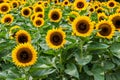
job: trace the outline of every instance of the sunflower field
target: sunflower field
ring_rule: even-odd
[[[105,2],[101,2],[96,0],[95,1],[91,0],[88,2],[85,0],[0,0],[0,80],[120,80],[120,3],[114,0],[109,0]]]

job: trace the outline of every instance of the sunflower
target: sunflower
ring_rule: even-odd
[[[76,10],[79,10],[86,9],[87,5],[87,2],[84,0],[75,0],[74,5],[73,5]]]
[[[31,41],[31,37],[29,33],[27,31],[23,30],[20,30],[16,32],[15,36],[17,43],[28,43],[26,42],[30,43]]]
[[[115,27],[113,26],[112,22],[108,21],[104,21],[104,20],[100,22],[96,25],[96,29],[101,31],[97,32],[97,36],[104,38],[111,39],[113,36],[115,31]]]
[[[11,14],[7,14],[3,16],[1,20],[2,23],[6,23],[8,25],[12,23],[14,19],[14,18]]]
[[[40,5],[44,2],[42,1],[38,1],[37,4]]]
[[[44,12],[44,7],[41,5],[35,5],[33,8],[33,12],[35,13],[40,12]]]
[[[69,0],[64,0],[62,3],[63,6],[70,6],[70,4]]]
[[[107,17],[105,13],[99,13],[98,16],[98,21],[100,21],[106,19]]]
[[[76,17],[80,16],[78,12],[74,11],[71,11],[69,17],[68,15],[68,20],[71,24],[73,22]]]
[[[107,7],[110,8],[115,8],[116,6],[116,1],[112,0],[111,0],[107,2]]]
[[[116,29],[120,31],[120,13],[115,13],[117,14],[110,15],[109,20],[110,18],[110,22],[111,20]]]
[[[98,7],[96,10],[97,13],[102,13],[103,12],[103,8],[102,7]]]
[[[89,10],[89,12],[93,13],[95,10],[95,8],[94,7],[90,7]]]
[[[0,0],[0,4],[3,3],[7,2],[7,0]]]
[[[52,9],[51,11],[50,9],[48,16],[51,22],[59,22],[60,21],[62,17],[62,13],[61,9]]]
[[[94,8],[96,9],[100,6],[98,4],[94,4]]]
[[[36,60],[37,62],[37,52],[36,51],[32,45],[28,43],[23,43],[25,44],[20,44],[15,47],[12,51],[12,61],[15,62],[13,63],[19,67],[27,67],[32,65],[35,64]]]
[[[10,11],[10,7],[9,3],[1,3],[0,6],[0,13],[5,14],[9,12]]]
[[[57,29],[54,29],[50,30],[47,32],[46,41],[49,47],[55,49],[57,49],[63,47],[63,46],[66,42],[65,37],[66,39],[66,35],[64,31],[63,32],[61,28]]]
[[[35,13],[30,16],[30,20],[33,21],[35,18],[36,13]]]
[[[37,12],[36,15],[36,17],[43,18],[44,18],[44,13],[42,12]]]
[[[27,17],[29,17],[30,16],[32,12],[30,8],[28,7],[23,7],[21,11],[22,16]]]
[[[120,13],[120,6],[116,11],[116,13]]]
[[[15,0],[11,1],[10,3],[12,7],[13,8],[17,8],[19,6],[19,2]]]
[[[73,32],[74,33],[78,36],[87,37],[85,36],[90,36],[92,32],[94,27],[92,22],[91,21],[89,17],[85,16],[80,16],[76,18],[75,19],[72,24],[72,28]]]
[[[49,4],[48,1],[45,1],[41,4],[45,7],[43,8],[47,8]]]
[[[33,21],[33,25],[36,27],[40,27],[44,25],[44,19],[42,18],[36,17]]]
[[[15,37],[16,31],[21,27],[19,26],[15,26],[11,27],[9,32],[10,38],[11,39],[13,39]]]

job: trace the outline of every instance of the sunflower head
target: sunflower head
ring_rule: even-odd
[[[27,31],[23,30],[20,30],[16,32],[15,35],[17,43],[31,43],[31,37],[29,33]]]
[[[102,7],[98,7],[96,10],[97,13],[102,13],[103,9]]]
[[[0,6],[0,13],[5,14],[9,12],[10,11],[10,7],[9,3],[1,3]]]
[[[115,13],[117,14],[110,15],[109,20],[110,18],[110,22],[111,20],[116,29],[120,31],[120,13]]]
[[[62,3],[63,6],[70,6],[70,4],[69,0],[64,0]]]
[[[28,43],[23,43],[25,44],[20,44],[15,47],[12,52],[12,60],[15,64],[16,65],[19,67],[25,67],[30,66],[34,64],[35,64],[35,63],[37,60],[37,53],[33,46],[32,45]]]
[[[44,12],[44,7],[41,5],[35,5],[33,8],[33,12],[35,13],[40,12]]]
[[[44,19],[42,18],[36,17],[33,21],[33,25],[36,27],[42,27],[44,24]]]
[[[1,20],[1,21],[3,24],[7,24],[8,25],[12,23],[14,18],[11,14],[7,14],[3,16]]]
[[[72,24],[72,29],[74,33],[78,36],[87,37],[85,36],[90,36],[92,32],[94,27],[93,24],[89,18],[90,17],[84,16],[80,16],[76,18],[75,19]]]
[[[94,7],[90,7],[89,10],[89,12],[93,13],[95,10],[95,8]]]
[[[57,49],[63,47],[64,43],[65,45],[66,39],[65,41],[66,36],[64,30],[63,32],[61,28],[57,29],[54,29],[50,30],[47,32],[46,41],[49,47],[55,49]]]
[[[32,12],[30,8],[28,7],[23,7],[21,11],[22,16],[27,17],[29,17],[30,16]]]
[[[17,8],[19,6],[19,2],[15,0],[14,0],[11,2],[10,3],[12,7],[13,8]]]
[[[105,13],[99,13],[98,16],[98,21],[100,21],[106,19],[107,17]]]
[[[50,11],[48,15],[49,18],[51,22],[59,22],[60,21],[62,17],[62,13],[60,9],[54,9],[50,10]]]
[[[96,29],[99,30],[100,30],[97,34],[97,36],[104,38],[111,39],[113,36],[115,31],[115,27],[113,26],[112,22],[103,20],[104,21],[99,22],[96,26]]]
[[[30,16],[30,20],[33,21],[35,19],[36,13],[34,13]]]
[[[80,16],[78,12],[74,11],[71,11],[69,17],[68,15],[68,20],[71,24],[73,22],[76,17]]]
[[[112,8],[116,7],[116,1],[112,0],[111,0],[107,2],[107,6],[108,8]]]
[[[37,12],[36,15],[36,17],[43,18],[44,18],[44,13],[42,12]]]
[[[87,3],[85,0],[75,0],[74,5],[74,6],[76,10],[81,10],[86,8],[88,4]]]

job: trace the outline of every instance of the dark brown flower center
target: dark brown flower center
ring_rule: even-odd
[[[54,20],[58,20],[60,16],[58,12],[53,12],[51,16],[52,19]]]
[[[18,41],[19,43],[23,43],[28,42],[28,36],[24,34],[22,34],[18,36]]]
[[[102,9],[98,9],[97,12],[98,13],[102,13]]]
[[[101,31],[99,33],[103,36],[109,36],[112,30],[111,29],[110,25],[105,23],[106,24],[101,24],[99,28]]]
[[[90,12],[93,12],[95,10],[92,8],[90,8]]]
[[[71,17],[68,17],[71,19],[69,20],[73,22],[75,18]]]
[[[43,18],[43,15],[41,14],[39,14],[38,17]]]
[[[65,5],[69,4],[67,3],[69,2],[65,2]]]
[[[114,7],[115,4],[112,2],[110,2],[109,5],[110,7]]]
[[[99,19],[99,21],[104,20],[104,16],[100,16]]]
[[[35,12],[42,12],[42,11],[41,7],[37,7],[35,10]]]
[[[80,21],[76,24],[76,28],[79,33],[83,33],[83,34],[88,32],[90,28],[89,23],[87,21],[83,20],[84,21]]]
[[[10,17],[6,17],[8,18],[5,18],[4,22],[6,23],[10,23],[12,19]]]
[[[78,2],[77,4],[77,8],[83,8],[84,7],[84,3],[82,2]]]
[[[32,54],[30,50],[26,48],[25,49],[19,50],[17,55],[17,59],[22,63],[27,63],[31,61],[32,59]]]
[[[99,7],[96,5],[95,8],[96,9]]]
[[[116,28],[117,30],[119,28],[120,30],[120,16],[117,16],[113,18],[112,21],[114,25]]]
[[[36,25],[40,26],[42,24],[41,20],[37,20],[36,23]]]
[[[50,40],[52,44],[57,46],[61,44],[63,40],[63,37],[61,33],[57,32],[56,32],[52,34],[51,35]]]
[[[0,0],[0,3],[3,3],[4,1],[5,0]]]
[[[29,15],[30,11],[27,9],[26,8],[23,12],[24,15]]]
[[[13,4],[13,8],[16,8],[17,7],[17,3],[15,1]]]
[[[4,12],[8,11],[8,7],[6,6],[2,6],[1,9],[2,12]]]

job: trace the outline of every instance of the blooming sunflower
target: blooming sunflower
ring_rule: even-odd
[[[88,5],[86,1],[84,0],[75,0],[74,5],[73,5],[76,10],[79,10],[86,9],[87,5]]]
[[[63,6],[70,6],[70,4],[69,0],[64,0],[62,3]]]
[[[96,10],[97,13],[102,13],[103,12],[103,8],[102,7],[98,7]]]
[[[33,21],[35,18],[36,13],[34,13],[30,16],[30,20]]]
[[[44,12],[44,7],[41,5],[35,5],[33,8],[33,12],[35,13],[40,12]]]
[[[120,32],[120,13],[115,13],[117,14],[110,15],[109,20],[110,18],[110,22],[111,20],[114,26],[115,26],[116,30],[119,30]]]
[[[44,13],[42,12],[37,12],[36,15],[36,17],[43,18],[44,18]]]
[[[113,36],[115,31],[115,27],[113,26],[112,22],[103,20],[104,21],[99,22],[96,26],[96,29],[101,31],[97,32],[97,36],[104,38],[111,39]]]
[[[0,6],[0,12],[1,14],[5,14],[9,12],[11,8],[10,7],[9,3],[1,3]]]
[[[15,36],[17,43],[30,43],[31,41],[31,37],[29,33],[27,31],[23,30],[20,30],[16,32],[15,35]]]
[[[32,45],[28,43],[23,43],[25,44],[20,44],[15,47],[12,52],[12,60],[16,66],[17,65],[19,67],[25,67],[30,66],[34,64],[35,64],[35,63],[37,60],[37,53],[33,46]]]
[[[17,8],[19,6],[19,2],[15,0],[14,0],[10,2],[12,8]]]
[[[36,27],[40,27],[44,25],[44,19],[42,18],[36,17],[33,21],[33,25]]]
[[[28,7],[23,7],[21,11],[22,16],[27,17],[29,17],[30,16],[32,12],[30,8]]]
[[[73,32],[74,33],[78,36],[87,37],[85,36],[90,36],[92,32],[94,27],[92,22],[91,21],[89,17],[85,16],[80,16],[76,18],[75,19],[72,24],[72,28]]]
[[[14,17],[10,14],[6,14],[2,17],[1,22],[8,25],[12,23],[14,19]]]
[[[89,10],[89,12],[93,13],[95,10],[95,8],[94,7],[90,7]]]
[[[116,1],[112,0],[111,0],[107,2],[107,7],[110,8],[115,8],[116,6]]]
[[[62,17],[62,13],[60,9],[52,9],[51,11],[50,9],[48,16],[51,22],[59,22],[60,21]]]
[[[107,17],[105,13],[99,13],[98,16],[98,21],[100,21],[106,19]]]
[[[63,47],[63,46],[66,42],[65,37],[66,39],[66,35],[64,31],[63,32],[61,28],[57,29],[54,29],[50,30],[47,32],[46,41],[49,47],[55,49],[57,49]]]
[[[78,12],[74,11],[71,11],[69,17],[68,15],[68,20],[71,24],[73,22],[76,17],[80,16]]]
[[[21,27],[19,26],[14,26],[12,27],[11,27],[9,32],[10,38],[11,39],[13,39],[15,37],[16,29],[19,29]]]
[[[116,13],[120,13],[120,6],[116,11]]]

